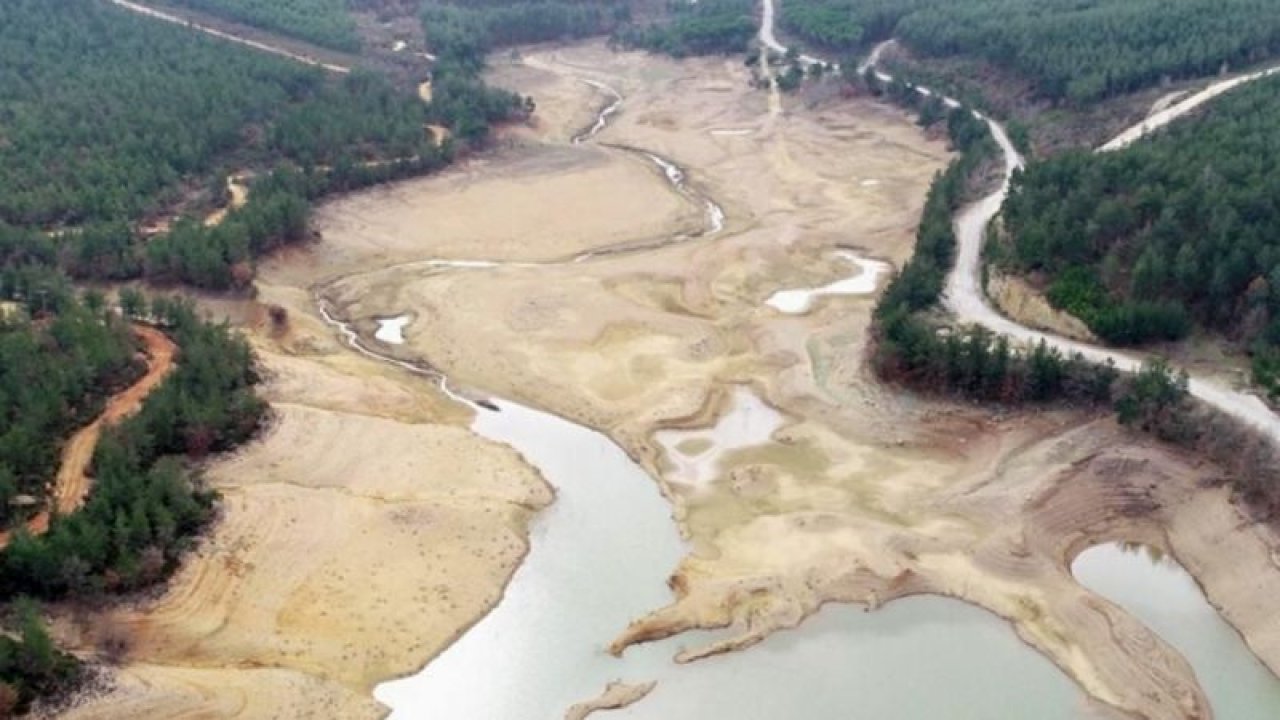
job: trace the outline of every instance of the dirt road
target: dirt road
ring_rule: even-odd
[[[160,384],[173,368],[177,347],[165,334],[151,327],[135,325],[132,330],[144,344],[146,349],[148,368],[144,376],[131,386],[110,399],[104,412],[93,422],[80,430],[68,440],[63,450],[61,462],[50,497],[50,503],[59,515],[70,514],[84,505],[92,486],[92,479],[87,473],[104,426],[116,424],[139,410],[146,397]],[[52,514],[46,509],[27,522],[27,530],[35,536],[47,532]],[[11,533],[0,533],[0,550],[8,545]]]
[[[350,67],[327,62],[277,46],[231,33],[191,21],[180,16],[127,0],[107,0],[112,4],[135,13],[166,22],[183,26],[217,38],[232,42],[264,52],[283,57],[337,74],[347,74],[351,72]]]

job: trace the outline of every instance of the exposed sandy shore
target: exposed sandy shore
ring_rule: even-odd
[[[588,249],[650,238],[682,225],[692,229],[700,217],[699,209],[667,191],[660,181],[661,171],[645,159],[616,150],[535,145],[468,162],[461,170],[357,193],[328,204],[318,214],[317,223],[334,248],[347,259],[391,265],[423,259],[425,251],[438,258],[459,260],[478,259],[529,261],[563,259]],[[633,193],[611,193],[613,187],[635,188]]]
[[[576,704],[569,709],[565,716],[565,720],[584,720],[591,715],[597,712],[625,708],[643,699],[654,689],[656,683],[630,684],[616,681],[609,684],[599,697],[592,700]]]
[[[864,364],[872,297],[821,297],[807,316],[783,316],[763,304],[775,290],[827,284],[848,271],[834,251],[847,245],[899,265],[907,258],[928,183],[950,155],[896,111],[860,100],[812,96],[774,100],[750,87],[740,59],[666,60],[589,45],[526,52],[524,67],[501,67],[495,75],[533,89],[542,123],[510,134],[512,147],[452,172],[338,200],[321,210],[319,245],[279,257],[262,268],[262,301],[288,307],[292,325],[284,334],[264,325],[259,308],[234,308],[265,356],[280,422],[262,441],[209,470],[226,497],[226,517],[163,597],[118,615],[135,639],[119,690],[71,717],[236,716],[360,717],[374,714],[370,685],[419,666],[492,605],[523,551],[529,512],[550,500],[547,488],[512,452],[466,433],[467,412],[422,381],[344,350],[315,315],[308,292],[314,284],[368,337],[378,318],[412,314],[404,346],[382,349],[443,368],[460,384],[528,403],[607,432],[658,478],[694,551],[674,572],[675,602],[620,632],[616,647],[697,627],[731,626],[736,632],[724,645],[688,651],[685,659],[749,644],[835,600],[877,606],[902,595],[932,591],[963,598],[999,614],[1106,706],[1149,718],[1201,718],[1204,699],[1184,661],[1125,612],[1080,587],[1067,572],[1072,556],[1092,542],[1122,538],[1171,549],[1273,669],[1280,666],[1280,631],[1265,604],[1280,580],[1273,536],[1244,522],[1220,491],[1198,490],[1197,481],[1213,470],[1121,432],[1110,423],[1063,413],[1005,418],[901,395],[874,382]],[[565,146],[603,100],[585,81],[608,82],[626,97],[615,123],[595,140],[655,151],[687,168],[690,183],[725,206],[729,226],[717,236],[576,264],[442,270],[422,263],[436,258],[555,261],[589,249],[680,231],[703,217],[654,170],[624,150]],[[710,488],[696,494],[667,481],[655,430],[708,425],[722,412],[733,384],[747,384],[789,419],[769,443],[729,453]]]
[[[264,284],[262,297],[289,309],[293,326],[283,336],[255,319],[266,315],[257,304],[227,306],[247,324],[270,379],[265,391],[277,415],[272,429],[236,456],[215,462],[207,471],[211,484],[224,495],[221,520],[160,597],[121,609],[82,627],[69,619],[59,625],[66,639],[90,652],[114,638],[127,638],[128,650],[114,690],[61,716],[76,718],[203,717],[377,717],[385,711],[371,699],[375,683],[416,669],[491,607],[526,549],[527,524],[535,511],[552,500],[549,488],[513,451],[477,438],[465,429],[470,412],[439,395],[429,384],[344,350],[312,313],[308,294]]]

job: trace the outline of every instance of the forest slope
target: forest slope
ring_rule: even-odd
[[[1276,351],[1280,344],[1280,245],[1273,230],[1280,222],[1280,186],[1272,162],[1280,151],[1280,136],[1274,121],[1280,110],[1280,80],[1267,79],[1235,91],[1213,103],[1199,117],[1178,123],[1155,137],[1114,153],[1069,152],[1031,165],[1016,179],[1003,212],[1005,240],[992,249],[996,262],[1017,273],[1034,273],[1046,282],[1049,301],[1083,319],[1098,336],[1120,346],[1181,338],[1196,327],[1255,351],[1259,378],[1276,392]]]
[[[169,0],[171,2],[239,22],[292,36],[334,49],[351,52],[359,51],[360,43],[354,20],[348,12],[346,0]]]
[[[469,141],[482,140],[490,124],[520,112],[520,98],[470,81],[445,104],[426,106],[412,93],[375,74],[359,73],[339,79],[286,59],[250,51],[93,0],[52,3],[18,0],[0,5],[0,110],[5,130],[0,149],[0,255],[6,260],[28,258],[58,264],[78,279],[121,280],[142,277],[164,282],[183,282],[217,290],[245,288],[257,254],[303,237],[309,200],[324,193],[439,168],[453,155],[451,143],[439,148],[424,126],[428,120],[456,129]],[[296,172],[262,172],[249,203],[214,228],[202,227],[200,211],[223,200],[226,172],[247,167],[268,169],[282,165]],[[174,214],[194,213],[191,223],[172,223]]]
[[[1273,0],[1098,0],[1083,3],[1071,0],[790,0],[782,8],[782,24],[787,31],[823,47],[852,53],[862,51],[881,40],[897,37],[913,50],[930,57],[972,57],[1015,72],[1033,83],[1042,98],[1083,104],[1158,84],[1166,79],[1212,75],[1224,67],[1241,67],[1275,55],[1280,49],[1280,2]]]

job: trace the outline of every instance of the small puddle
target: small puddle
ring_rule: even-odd
[[[708,132],[714,136],[745,136],[753,134],[756,131],[752,129],[713,129]]]
[[[404,344],[405,340],[403,334],[404,329],[412,322],[412,317],[408,315],[402,315],[391,318],[376,319],[378,327],[375,333],[375,339],[384,343],[396,345]]]
[[[695,430],[663,430],[654,434],[654,440],[664,449],[667,460],[674,469],[666,474],[669,481],[697,489],[706,489],[719,473],[720,460],[728,453],[734,450],[764,444],[770,440],[774,432],[783,425],[784,417],[747,388],[739,386],[734,389],[728,409],[718,420],[714,427]]]
[[[867,258],[850,251],[839,251],[836,256],[856,266],[857,272],[853,275],[821,287],[805,289],[789,289],[776,292],[766,300],[766,304],[784,314],[802,314],[809,311],[815,298],[826,295],[869,295],[877,289],[880,278],[891,270],[891,265],[883,261]]]
[[[1253,654],[1236,631],[1212,607],[1193,578],[1172,559],[1160,557],[1144,546],[1125,546],[1113,543],[1093,547],[1080,554],[1072,565],[1072,573],[1081,584],[1126,610],[1167,642],[1190,663],[1217,717],[1226,720],[1273,720],[1280,716],[1280,682]]]

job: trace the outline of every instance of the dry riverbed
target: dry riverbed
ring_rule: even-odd
[[[667,60],[634,53],[614,54],[595,44],[526,51],[522,64],[497,67],[495,78],[536,95],[540,122],[509,133],[509,147],[449,172],[335,200],[319,213],[320,243],[275,259],[262,267],[259,302],[219,308],[248,329],[265,361],[277,423],[261,440],[208,470],[224,497],[224,517],[166,592],[88,628],[63,627],[88,649],[120,634],[131,639],[115,690],[68,717],[374,717],[373,684],[416,670],[495,604],[527,545],[527,523],[552,492],[517,453],[466,431],[471,412],[419,377],[349,351],[317,315],[310,293],[318,289],[371,342],[379,319],[410,314],[403,345],[378,345],[379,351],[437,366],[461,386],[539,407],[608,434],[657,478],[693,551],[674,571],[672,605],[619,630],[614,648],[699,627],[731,627],[724,644],[687,650],[686,659],[750,644],[835,600],[875,606],[923,591],[953,595],[992,610],[1102,702],[1150,718],[1195,717],[1204,700],[1185,662],[1127,613],[1080,587],[1069,575],[1070,559],[1096,540],[1139,540],[1174,552],[1273,668],[1280,664],[1280,633],[1258,603],[1280,586],[1270,533],[1235,530],[1242,522],[1222,492],[1197,486],[1213,470],[1123,433],[1109,422],[1066,414],[1000,418],[902,395],[875,382],[865,365],[873,295],[818,296],[807,314],[784,315],[765,303],[778,290],[826,285],[851,273],[844,248],[900,266],[911,253],[913,233],[930,180],[951,156],[897,111],[858,99],[787,97],[779,106],[751,87],[740,59]],[[743,386],[781,414],[782,424],[767,441],[721,453],[708,483],[682,483],[656,432],[714,426]],[[643,157],[614,145],[655,152],[685,168],[688,186],[723,205],[725,230],[698,238],[704,210]],[[567,143],[608,99],[584,80],[611,85],[626,98],[610,127],[582,148]],[[679,241],[577,263],[561,262],[583,252],[665,238]],[[507,261],[499,267],[441,268],[440,259]],[[288,310],[288,328],[271,324],[267,303]],[[717,449],[687,442],[672,450],[696,455]]]

